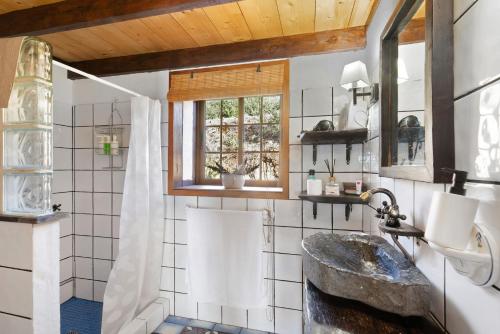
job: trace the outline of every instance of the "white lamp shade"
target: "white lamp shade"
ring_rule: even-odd
[[[366,66],[363,62],[359,61],[355,61],[344,66],[340,83],[342,87],[348,90],[358,88],[363,88],[369,86],[369,81]]]
[[[402,58],[398,58],[397,65],[398,65],[397,82],[399,84],[403,83],[409,80],[409,76],[407,70],[406,65],[403,59]]]

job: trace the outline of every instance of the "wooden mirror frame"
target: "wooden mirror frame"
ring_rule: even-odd
[[[386,177],[441,183],[449,182],[452,177],[447,173],[442,171],[443,167],[454,168],[455,161],[454,138],[454,101],[453,97],[454,89],[453,50],[453,1],[426,0],[425,9],[425,103],[424,117],[425,137],[425,166],[392,166],[393,145],[397,145],[393,131],[397,128],[398,120],[395,116],[398,106],[397,68],[398,48],[398,35],[402,31],[421,5],[424,0],[400,0],[388,22],[381,37],[381,78],[380,159],[380,175]]]

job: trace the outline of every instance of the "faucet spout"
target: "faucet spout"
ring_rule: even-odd
[[[367,201],[371,199],[375,193],[382,193],[389,197],[391,203],[388,205],[386,201],[382,202],[383,207],[377,209],[377,218],[385,218],[385,225],[391,227],[399,227],[400,225],[399,219],[406,220],[406,215],[400,215],[399,208],[397,204],[396,198],[392,192],[387,189],[383,188],[374,188],[362,193],[360,196],[361,199]]]
[[[382,193],[388,196],[391,202],[391,206],[393,206],[397,205],[397,202],[395,196],[392,192],[387,189],[383,188],[374,188],[362,193],[359,197],[364,200],[368,200],[371,199],[374,194],[378,193]]]

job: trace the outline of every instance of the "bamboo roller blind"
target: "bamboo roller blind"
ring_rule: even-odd
[[[198,70],[174,72],[170,74],[170,86],[167,97],[170,102],[179,101],[192,101],[223,98],[264,95],[277,95],[283,93],[285,81],[285,71],[287,68],[287,61],[277,61],[273,62],[269,62],[238,65],[204,69]]]

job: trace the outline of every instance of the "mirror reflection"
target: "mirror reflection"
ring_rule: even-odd
[[[421,6],[415,14],[398,36],[397,84],[398,90],[397,117],[393,120],[397,120],[396,129],[393,133],[396,137],[393,142],[396,143],[393,148],[393,165],[416,166],[421,166],[425,164],[425,136],[424,119],[425,97],[425,3],[424,1]]]

